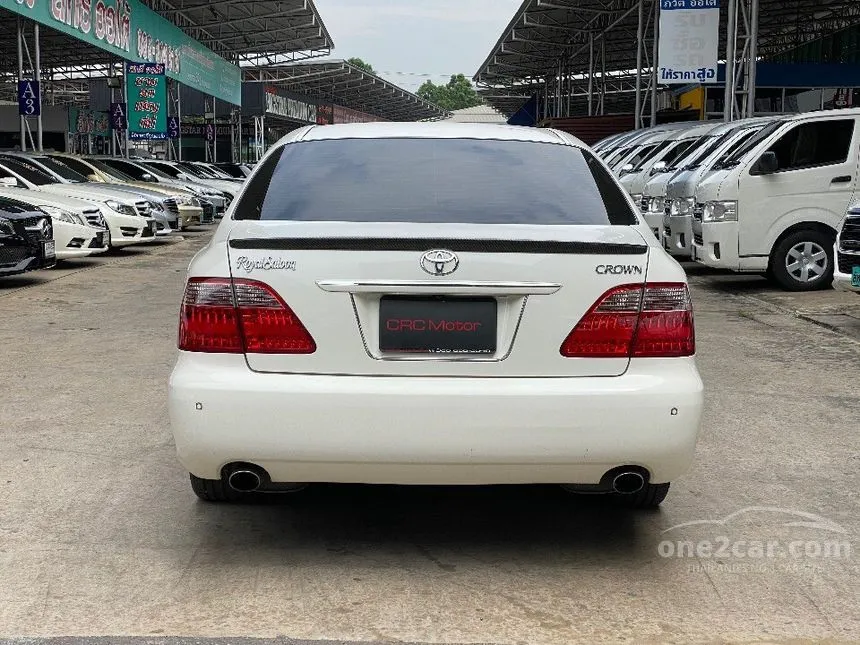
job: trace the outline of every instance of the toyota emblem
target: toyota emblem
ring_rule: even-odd
[[[431,250],[422,255],[420,263],[421,267],[426,273],[436,276],[443,276],[451,274],[456,271],[459,265],[459,258],[454,252],[447,250]]]

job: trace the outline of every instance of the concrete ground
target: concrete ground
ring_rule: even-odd
[[[166,408],[166,381],[174,360],[177,313],[186,264],[207,237],[200,235],[0,282],[0,635],[19,643],[176,644],[172,636],[198,637],[184,642],[250,644],[247,639],[204,640],[210,637],[258,637],[279,645],[319,639],[342,642],[503,643],[860,642],[860,332],[850,319],[860,320],[860,297],[840,293],[783,294],[760,279],[691,270],[697,319],[700,368],[707,387],[707,411],[696,464],[690,474],[676,482],[659,512],[627,512],[594,498],[577,499],[553,487],[458,489],[322,486],[292,498],[269,498],[241,507],[198,503],[174,455]]]

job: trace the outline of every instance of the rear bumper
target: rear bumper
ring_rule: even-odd
[[[275,482],[346,482],[412,484],[597,483],[607,470],[622,465],[641,465],[651,473],[651,482],[667,482],[685,473],[692,463],[702,415],[702,384],[693,359],[637,359],[623,377],[569,378],[485,378],[365,377],[251,373],[242,356],[180,353],[169,384],[169,411],[179,459],[188,470],[199,477],[217,480],[224,465],[238,461],[255,463],[267,470]]]

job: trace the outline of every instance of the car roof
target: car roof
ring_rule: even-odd
[[[356,124],[340,124],[321,126],[311,126],[292,140],[305,141],[364,138],[417,138],[498,140],[578,145],[584,148],[584,144],[572,136],[563,134],[553,129],[495,124],[436,122],[373,122]]]

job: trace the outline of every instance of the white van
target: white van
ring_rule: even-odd
[[[856,204],[849,210],[840,227],[835,249],[836,257],[836,262],[834,274],[834,287],[838,289],[852,291],[860,294],[860,204]]]
[[[639,204],[642,216],[658,238],[662,237],[664,218],[667,208],[667,200],[666,196],[668,183],[680,172],[684,170],[696,157],[718,145],[727,132],[725,125],[712,122],[709,129],[699,136],[680,143],[659,162],[655,163],[646,177]],[[703,129],[698,129],[694,132],[701,133]]]
[[[713,140],[698,149],[679,164],[680,168],[667,182],[663,191],[664,201],[663,226],[661,233],[664,248],[677,258],[690,258],[693,239],[692,226],[692,214],[695,204],[694,194],[699,183],[710,173],[718,169],[721,162],[727,159],[759,131],[775,119],[772,117],[755,117],[731,122],[718,127],[709,136]],[[661,178],[656,176],[646,187],[645,195],[656,194],[660,186],[653,185]]]
[[[644,198],[644,189],[649,180],[656,174],[662,171],[679,159],[692,147],[698,145],[704,136],[719,124],[711,122],[675,132],[668,141],[668,145],[663,146],[656,154],[652,153],[648,158],[631,169],[623,168],[620,181],[622,185],[638,204],[644,218],[648,213],[649,201]],[[662,223],[662,208],[654,217],[646,219],[652,232],[659,240]]]
[[[697,122],[678,122],[676,123],[663,124],[638,131],[639,135],[631,139],[626,140],[619,150],[610,157],[605,157],[606,162],[617,176],[621,175],[632,170],[669,146],[673,140],[677,137],[677,133],[695,126]]]
[[[711,267],[767,274],[787,290],[802,291],[828,288],[833,278],[836,229],[857,191],[860,108],[799,114],[766,126],[715,172],[702,181],[696,189],[696,203],[693,216],[693,259]]]

